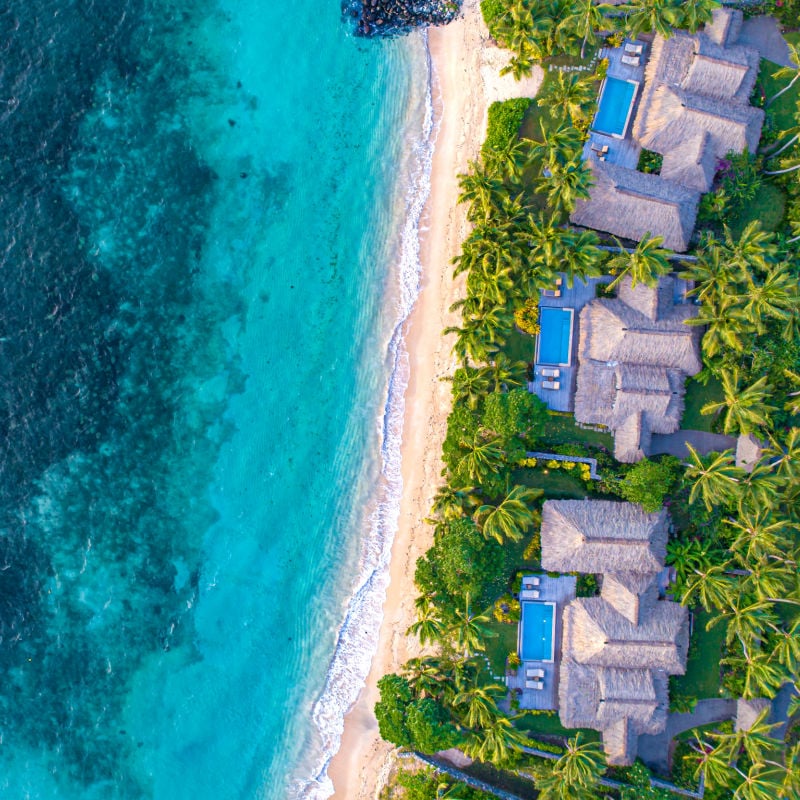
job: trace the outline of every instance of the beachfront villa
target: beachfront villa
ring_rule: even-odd
[[[758,51],[737,43],[743,19],[741,10],[715,8],[712,22],[696,35],[677,30],[668,40],[656,34],[652,42],[627,42],[623,47],[609,52],[609,69],[600,94],[598,109],[584,153],[591,166],[595,181],[589,200],[579,200],[570,219],[574,224],[638,241],[647,235],[664,237],[664,245],[680,253],[687,249],[694,229],[700,195],[710,190],[720,161],[728,152],[756,151],[765,112],[748,104],[760,66]],[[660,175],[637,172],[636,168],[642,147],[663,156]]]
[[[685,672],[689,638],[688,609],[662,597],[666,581],[664,563],[669,523],[666,510],[647,514],[636,504],[594,500],[546,501],[542,516],[542,567],[548,571],[600,573],[601,584],[600,596],[575,598],[556,608],[555,625],[560,646],[555,655],[559,666],[554,671],[560,720],[566,728],[592,728],[601,732],[608,760],[611,765],[629,765],[636,759],[638,735],[659,733],[665,729],[668,711],[668,676]],[[527,624],[524,613],[520,623],[522,638]]]
[[[661,277],[655,289],[640,283],[633,287],[629,277],[620,281],[617,298],[597,298],[586,304],[580,314],[577,379],[574,407],[576,421],[581,423],[606,426],[614,436],[614,456],[619,461],[631,464],[649,455],[652,434],[668,434],[679,430],[682,417],[685,379],[702,370],[699,329],[686,325],[686,320],[697,315],[697,306],[686,303],[678,290],[679,282],[671,277]]]

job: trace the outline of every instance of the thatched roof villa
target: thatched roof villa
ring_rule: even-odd
[[[648,455],[651,435],[672,433],[679,429],[683,410],[684,384],[686,377],[697,374],[702,368],[698,328],[685,325],[685,320],[697,315],[697,308],[690,304],[674,303],[674,278],[662,276],[656,289],[640,283],[634,288],[629,277],[620,282],[617,299],[594,299],[581,310],[575,413],[576,421],[586,424],[600,424],[609,428],[615,436],[615,457],[621,462],[634,463]]]
[[[696,35],[677,30],[668,40],[656,34],[645,72],[642,93],[631,133],[634,143],[664,156],[660,176],[644,175],[628,168],[590,158],[596,184],[589,200],[578,202],[571,218],[575,224],[605,231],[624,238],[639,240],[647,234],[664,236],[665,246],[680,252],[687,250],[694,226],[700,194],[710,190],[719,160],[731,151],[757,150],[765,112],[748,104],[757,76],[760,62],[757,50],[737,44],[742,22],[742,11],[719,7],[714,10],[712,22]]]
[[[648,514],[635,504],[593,500],[546,501],[542,517],[542,566],[548,570],[602,573],[601,596],[575,599],[564,610],[559,685],[559,716],[564,727],[589,727],[601,731],[609,763],[624,765],[636,760],[638,735],[658,733],[665,728],[668,710],[668,676],[685,672],[689,635],[687,610],[674,602],[659,599],[658,574],[663,570],[669,522],[666,511]]]

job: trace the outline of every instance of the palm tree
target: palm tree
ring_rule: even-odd
[[[480,501],[475,493],[475,487],[454,485],[452,480],[439,488],[435,494],[432,509],[432,514],[439,516],[446,520],[458,519],[470,512]]]
[[[746,294],[747,303],[742,310],[743,315],[754,325],[759,333],[763,333],[766,328],[764,321],[765,317],[786,321],[798,312],[798,289],[797,278],[793,274],[787,263],[783,262],[770,267],[761,282],[755,282],[750,278],[747,283]]]
[[[785,66],[772,73],[772,77],[779,80],[786,78],[791,78],[788,84],[767,101],[764,108],[767,108],[786,92],[790,90],[794,84],[800,77],[800,45],[793,43],[788,43],[790,53],[789,58],[795,66]]]
[[[512,317],[506,309],[499,306],[481,314],[471,314],[462,323],[463,327],[451,326],[445,329],[444,334],[456,333],[457,337],[453,350],[465,366],[470,359],[477,363],[484,362],[505,342],[505,336],[512,328]]]
[[[558,126],[546,125],[541,119],[539,123],[541,135],[541,141],[523,139],[523,143],[529,147],[531,159],[542,161],[543,165],[548,167],[557,162],[563,163],[574,160],[580,155],[581,147],[581,136],[574,126],[563,120]]]
[[[730,647],[737,639],[746,655],[757,647],[767,628],[774,627],[775,620],[771,604],[765,601],[750,602],[740,594],[730,601],[727,607],[710,619],[706,629],[711,629],[723,621],[727,621],[726,638],[726,644]]]
[[[729,548],[740,554],[747,563],[790,549],[792,542],[792,530],[795,526],[786,519],[774,516],[770,509],[761,507],[751,512],[742,513],[738,518],[728,519],[727,523],[735,532],[735,538]]]
[[[527,740],[524,734],[515,728],[511,720],[504,716],[498,715],[485,727],[475,732],[470,735],[464,748],[465,752],[471,757],[483,761],[488,761],[496,765],[502,765],[507,761],[511,753],[520,749],[524,746]]]
[[[469,728],[482,728],[490,726],[499,713],[497,706],[497,697],[506,694],[506,687],[498,684],[482,685],[475,679],[468,685],[462,688],[454,699],[455,706],[466,706],[464,721]]]
[[[708,544],[702,543],[697,539],[673,539],[668,542],[667,547],[666,563],[674,568],[676,572],[676,586],[682,589],[686,584],[687,579],[692,573],[701,572],[709,568],[712,564],[709,554]]]
[[[784,487],[785,482],[782,476],[777,475],[772,469],[770,465],[762,460],[755,464],[750,472],[744,474],[739,485],[738,505],[741,514],[748,510],[755,510],[760,508],[771,509],[777,504],[780,492]]]
[[[450,678],[449,672],[441,658],[434,656],[429,656],[418,658],[411,658],[403,667],[403,673],[411,686],[416,696],[423,698],[428,697],[438,698],[443,694]]]
[[[742,696],[746,699],[751,699],[759,697],[774,697],[778,690],[789,677],[781,665],[770,661],[768,654],[759,652],[751,653],[747,652],[740,656],[735,656],[723,659],[721,663],[742,671],[745,677],[745,681]]]
[[[497,177],[495,170],[476,161],[470,161],[469,166],[469,172],[458,176],[461,193],[458,198],[459,203],[465,202],[470,204],[468,215],[471,219],[481,219],[488,220],[496,210],[504,189],[502,181]]]
[[[599,744],[595,742],[582,743],[583,733],[577,733],[575,737],[567,741],[566,752],[554,763],[550,777],[541,776],[537,779],[536,786],[542,800],[569,800],[594,797],[594,792],[606,768],[605,757]]]
[[[521,360],[512,362],[504,353],[496,353],[487,370],[493,383],[494,392],[506,391],[510,388],[523,386],[526,382],[528,371],[528,363]]]
[[[457,645],[463,649],[464,658],[468,658],[476,651],[481,651],[485,649],[484,640],[496,636],[485,626],[490,620],[486,613],[473,613],[470,609],[470,597],[468,592],[465,597],[465,610],[458,609],[454,611],[455,620],[449,632]]]
[[[537,102],[537,106],[547,108],[551,117],[561,117],[565,115],[573,125],[584,118],[588,109],[592,107],[595,97],[595,92],[592,82],[575,72],[567,73],[557,71],[555,80],[548,82],[541,97]]]
[[[732,580],[726,573],[724,565],[715,565],[694,570],[687,578],[684,592],[681,598],[681,605],[690,606],[696,598],[706,611],[727,607],[735,590]]]
[[[764,450],[762,457],[779,475],[790,480],[797,480],[800,476],[800,428],[795,427],[790,428],[784,444],[770,434],[769,438],[769,446]],[[798,382],[800,382],[800,375],[797,375]]]
[[[505,453],[500,443],[500,438],[482,428],[476,432],[472,441],[461,443],[461,447],[467,451],[458,464],[458,472],[481,484],[489,475],[499,473],[505,461]]]
[[[659,236],[651,238],[648,232],[632,251],[627,251],[618,239],[616,240],[621,252],[610,260],[607,265],[608,271],[616,276],[609,285],[610,289],[619,284],[623,278],[629,275],[634,287],[640,282],[655,288],[659,277],[671,271],[671,265],[669,258],[671,251],[661,248],[663,237]]]
[[[705,303],[696,316],[686,319],[685,324],[695,327],[702,326],[707,328],[702,340],[702,348],[704,355],[708,358],[713,358],[727,350],[741,353],[746,349],[744,336],[748,334],[753,330],[738,304],[736,298],[726,295],[714,304]]]
[[[450,380],[452,384],[452,394],[455,403],[465,401],[468,407],[473,410],[477,408],[481,400],[490,392],[490,380],[488,368],[459,367]]]
[[[567,287],[572,288],[576,277],[586,282],[589,278],[598,277],[603,274],[602,264],[606,257],[605,253],[597,247],[598,239],[596,234],[592,230],[577,231],[569,230],[564,237],[565,250],[559,264],[560,271],[564,273]]]
[[[787,400],[784,409],[795,415],[800,414],[800,373],[784,368],[783,373],[788,380],[792,390],[787,393]]]
[[[791,674],[797,674],[797,669],[800,662],[800,619],[796,618],[788,629],[780,628],[773,633],[773,648],[770,658],[777,661]]]
[[[690,747],[695,751],[697,764],[694,774],[694,778],[697,782],[703,778],[708,788],[717,788],[729,786],[731,779],[729,748],[726,744],[722,746],[714,747],[709,743],[696,739],[690,742]]]
[[[772,394],[773,388],[764,376],[748,387],[740,387],[740,374],[738,368],[723,372],[721,378],[724,396],[722,400],[709,402],[701,408],[701,413],[707,415],[725,410],[723,429],[725,434],[736,432],[747,434],[759,428],[769,427],[771,413],[777,409],[768,403],[767,398]]]
[[[676,27],[695,33],[698,29],[712,20],[712,13],[715,9],[720,7],[718,0],[684,0],[680,4],[680,20]]]
[[[542,495],[544,491],[516,485],[498,505],[484,504],[477,509],[476,516],[485,538],[494,538],[502,545],[507,538],[513,541],[519,541],[535,519],[535,511],[529,506]]]
[[[428,597],[420,596],[415,603],[417,611],[417,619],[407,630],[407,635],[416,635],[423,646],[430,643],[442,640],[445,634],[445,625],[441,618],[440,611],[434,602]]]
[[[733,266],[740,268],[743,276],[749,273],[752,268],[765,270],[777,254],[777,247],[773,233],[763,231],[760,221],[756,220],[747,225],[737,240],[734,239],[732,233],[727,225],[724,226],[724,241],[722,245],[725,256]]]
[[[637,35],[643,32],[654,32],[668,39],[672,34],[672,27],[678,24],[680,20],[680,3],[676,0],[642,0],[639,4],[632,7],[633,13],[627,18],[627,27],[632,33]]]
[[[566,17],[558,25],[559,31],[565,31],[574,36],[582,38],[580,58],[583,59],[587,42],[594,44],[598,41],[597,32],[603,30],[608,24],[605,14],[611,7],[607,5],[598,4],[591,0],[577,0],[571,6]]]
[[[743,277],[739,268],[733,264],[725,254],[723,249],[715,239],[709,238],[699,252],[696,262],[682,262],[683,270],[678,274],[682,279],[693,281],[695,285],[691,292],[701,302],[716,305],[722,297],[726,296],[731,287],[742,281]]]
[[[713,453],[703,459],[697,452],[688,442],[686,446],[690,454],[684,479],[692,484],[689,499],[690,505],[701,498],[709,512],[715,506],[736,498],[740,490],[739,485],[744,472],[735,466],[732,450],[727,450],[720,454]]]
[[[589,190],[594,182],[591,170],[584,161],[577,159],[563,164],[555,162],[548,168],[547,173],[535,190],[538,193],[547,193],[547,199],[550,209],[556,214],[567,214],[573,212],[577,199],[589,199]]]

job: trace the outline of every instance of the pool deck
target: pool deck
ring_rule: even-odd
[[[519,690],[520,709],[551,710],[558,710],[558,682],[561,647],[562,615],[564,607],[576,597],[576,578],[572,575],[555,578],[540,574],[539,598],[534,598],[532,591],[521,590],[520,595],[520,602],[531,601],[555,603],[555,625],[552,662],[534,661],[524,661],[515,675],[506,676],[506,684],[510,690]],[[527,669],[540,669],[544,671],[543,688],[539,690],[525,688],[526,674]]]
[[[650,46],[649,40],[637,39],[636,44],[644,45],[639,67],[621,63],[625,45],[633,41],[626,38],[621,47],[612,49],[602,48],[598,57],[609,58],[608,77],[636,81],[640,86],[635,99],[625,138],[622,139],[590,130],[590,137],[584,147],[583,158],[586,159],[593,155],[593,148],[598,150],[607,145],[609,149],[605,157],[607,161],[632,169],[636,169],[642,147],[631,138],[630,131],[638,112],[641,96],[641,86],[644,81],[645,68]]]
[[[612,278],[608,277],[590,279],[588,284],[576,279],[572,288],[566,287],[566,278],[562,273],[561,297],[540,296],[540,307],[573,309],[573,324],[570,367],[557,367],[561,373],[558,379],[561,387],[557,390],[550,390],[543,388],[542,383],[547,380],[555,380],[541,376],[539,364],[534,365],[534,379],[528,385],[528,389],[546,403],[550,409],[557,411],[572,412],[574,408],[574,396],[576,385],[578,345],[579,333],[579,312],[588,302],[596,297],[596,284],[609,282]]]

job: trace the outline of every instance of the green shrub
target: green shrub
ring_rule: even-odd
[[[520,602],[507,593],[498,598],[493,605],[493,616],[497,622],[509,624],[516,624],[520,618]]]
[[[526,547],[523,556],[525,561],[539,563],[541,562],[541,534],[539,530],[537,530],[531,535],[531,540]]]
[[[653,174],[660,174],[663,162],[663,155],[643,148],[641,151],[637,168],[641,172]]]
[[[494,151],[504,150],[507,146],[518,138],[520,128],[527,110],[533,101],[531,98],[516,98],[504,101],[496,101],[490,105],[488,115],[488,125],[486,138],[482,147],[482,153],[485,155]]]
[[[498,39],[498,34],[497,26],[500,19],[507,8],[508,4],[502,0],[482,0],[480,4],[481,12],[488,29],[493,38]]]
[[[671,775],[672,782],[678,786],[686,789],[697,790],[697,782],[694,778],[694,772],[696,764],[694,760],[695,753],[688,742],[682,740],[677,742],[673,755]]]
[[[563,747],[540,740],[536,739],[528,739],[528,745],[529,747],[550,753],[560,755],[566,751]]]
[[[682,472],[682,468],[679,460],[672,456],[668,456],[657,462],[646,459],[639,462],[629,469],[622,479],[616,482],[614,487],[623,498],[630,502],[640,504],[647,513],[658,511],[662,507],[665,497],[671,493],[677,484]]]
[[[527,299],[524,304],[514,312],[515,323],[520,330],[530,335],[534,335],[540,332],[538,300],[532,299]]]
[[[579,573],[577,576],[576,592],[578,597],[591,597],[597,595],[599,590],[598,581],[596,575],[588,573]]]

